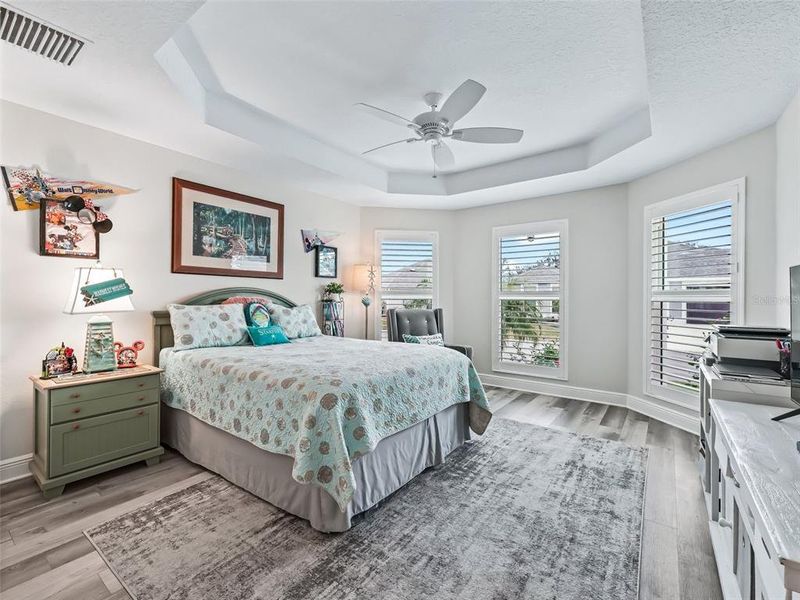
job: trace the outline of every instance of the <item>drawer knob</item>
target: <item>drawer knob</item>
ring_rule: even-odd
[[[76,423],[72,425],[72,429],[75,430],[79,429],[80,427],[81,426],[77,423]]]
[[[144,396],[140,396],[140,397],[136,399],[139,401],[144,401],[145,399],[145,397]]]
[[[81,410],[80,407],[76,407],[72,409],[72,412],[78,414],[76,413],[80,413]]]
[[[72,399],[76,399],[81,397],[80,393],[74,393],[70,395],[71,400]]]
[[[145,384],[143,383],[139,383],[138,386],[140,388],[144,387]]]
[[[145,412],[144,410],[139,410],[137,413],[138,416],[143,416]]]

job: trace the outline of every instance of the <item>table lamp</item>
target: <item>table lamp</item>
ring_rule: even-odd
[[[375,291],[375,283],[376,271],[374,265],[368,263],[354,265],[353,270],[353,289],[362,293],[361,301],[365,308],[365,339],[369,339],[368,332],[368,325],[369,321],[368,316],[369,307],[371,303],[370,295]]]
[[[69,314],[94,314],[87,322],[87,328],[83,370],[87,373],[115,370],[117,365],[114,349],[114,339],[111,320],[105,313],[135,310],[130,298],[132,291],[125,280],[121,269],[105,268],[98,262],[94,266],[76,268],[70,292],[63,312]]]

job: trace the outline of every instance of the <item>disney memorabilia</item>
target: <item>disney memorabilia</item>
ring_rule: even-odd
[[[121,342],[117,341],[114,342],[114,349],[117,359],[117,369],[137,367],[138,353],[144,349],[145,345],[143,341],[137,340],[130,346],[124,346]]]
[[[56,256],[74,258],[99,259],[99,232],[90,222],[86,222],[80,218],[80,214],[65,209],[63,201],[42,198],[40,214],[40,254],[44,256]]]
[[[42,362],[42,373],[41,378],[46,379],[75,373],[77,370],[77,361],[72,348],[65,346],[63,341],[60,346],[53,347],[46,355],[45,359]]]

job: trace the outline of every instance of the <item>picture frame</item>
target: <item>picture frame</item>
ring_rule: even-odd
[[[43,198],[40,200],[39,223],[39,253],[43,256],[47,256],[98,260],[100,256],[99,232],[93,227],[93,222],[83,222],[77,213],[67,210],[61,201]]]
[[[336,278],[338,271],[338,251],[336,247],[330,246],[320,245],[315,247],[315,277],[320,278]]]
[[[274,202],[178,178],[173,178],[173,217],[172,272],[192,274],[282,279],[284,255],[284,206]]]

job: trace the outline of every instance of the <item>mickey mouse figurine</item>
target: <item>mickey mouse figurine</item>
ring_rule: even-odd
[[[145,345],[143,341],[137,340],[130,346],[125,346],[119,341],[114,342],[114,349],[117,359],[117,368],[131,368],[137,366],[138,352],[142,350]]]

